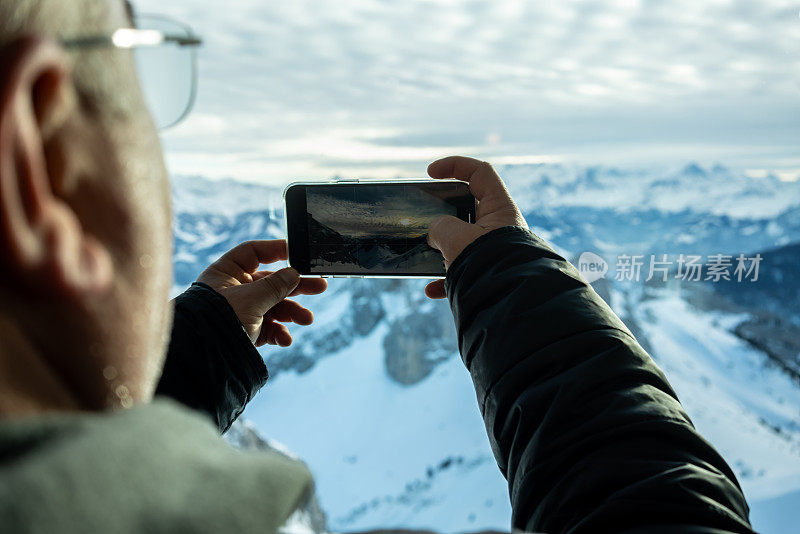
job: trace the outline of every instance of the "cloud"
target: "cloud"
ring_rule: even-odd
[[[358,175],[421,174],[427,161],[439,155],[466,151],[482,157],[627,158],[632,152],[647,160],[668,154],[697,159],[714,156],[752,166],[772,165],[737,150],[742,146],[766,149],[776,161],[798,163],[794,154],[800,140],[800,21],[795,4],[784,1],[619,0],[590,3],[574,1],[408,1],[344,0],[329,2],[233,0],[223,5],[209,0],[136,1],[141,12],[166,12],[193,25],[207,42],[200,54],[200,88],[195,118],[165,134],[168,160],[174,172],[198,172],[202,161],[208,173],[272,182],[360,171]],[[208,162],[216,155],[224,165]]]

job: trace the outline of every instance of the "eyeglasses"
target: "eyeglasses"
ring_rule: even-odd
[[[110,35],[99,35],[60,40],[65,49],[73,49],[108,46],[125,49],[132,49],[139,79],[146,102],[157,126],[162,129],[175,125],[187,116],[195,101],[197,81],[196,50],[203,42],[188,26],[167,17],[146,15],[136,17],[136,28],[119,28]]]

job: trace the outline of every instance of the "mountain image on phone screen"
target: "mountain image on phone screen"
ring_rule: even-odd
[[[388,186],[382,185],[349,187],[331,186],[309,187],[306,194],[306,205],[311,272],[384,274],[395,273],[445,275],[441,253],[427,245],[427,234],[430,223],[441,215],[457,215],[458,209],[453,200],[462,192],[448,184],[437,187],[409,184]]]

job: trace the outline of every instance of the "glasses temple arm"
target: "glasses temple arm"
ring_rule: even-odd
[[[146,32],[150,36],[157,34],[158,39],[140,40],[124,44],[120,44],[115,38],[119,30],[112,35],[98,35],[74,38],[61,39],[60,42],[63,47],[68,49],[83,48],[106,46],[113,46],[119,48],[133,48],[143,46],[157,46],[164,43],[171,43],[179,46],[196,47],[202,45],[203,41],[200,37],[193,35],[188,35],[168,34],[154,30],[140,30],[128,28],[123,28],[128,36]]]

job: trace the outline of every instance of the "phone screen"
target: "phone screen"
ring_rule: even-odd
[[[475,201],[464,182],[444,181],[388,184],[332,184],[291,186],[287,192],[287,222],[289,226],[290,262],[303,274],[327,274],[391,276],[443,276],[445,272],[441,253],[427,245],[427,235],[430,222],[442,215],[451,215],[469,221],[474,220]]]

